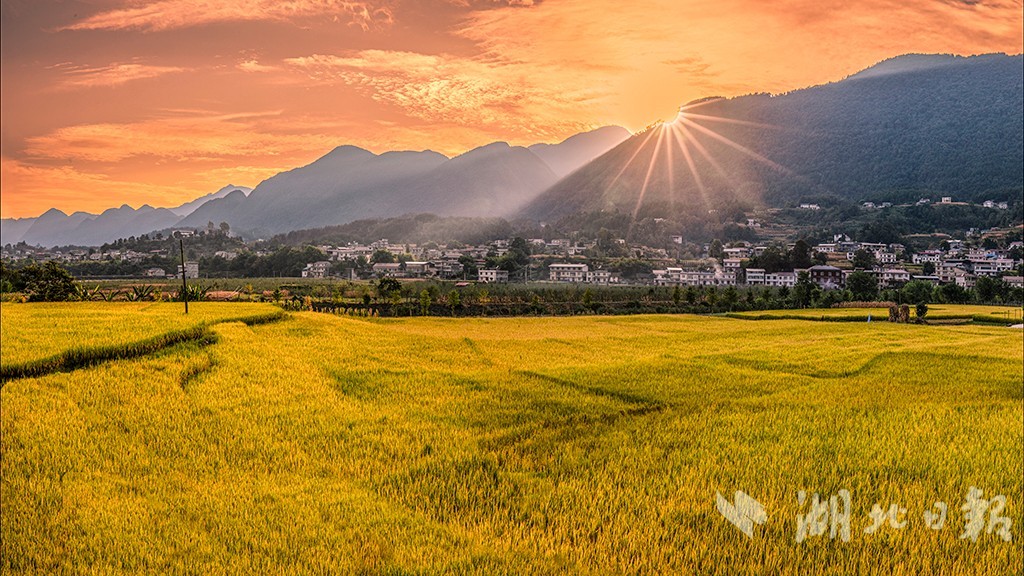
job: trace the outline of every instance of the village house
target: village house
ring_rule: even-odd
[[[837,267],[825,265],[816,265],[807,270],[810,280],[823,289],[835,289],[840,288],[844,285],[843,271]]]
[[[196,261],[186,261],[184,267],[185,278],[190,279],[199,279],[199,263]],[[177,271],[177,277],[181,279],[182,273],[182,266],[178,264]]]
[[[765,270],[758,268],[748,268],[745,272],[745,281],[747,285],[764,285],[765,281]]]
[[[772,287],[792,287],[796,285],[798,278],[796,272],[776,272],[774,273],[766,273],[764,277],[764,285]]]
[[[690,270],[677,267],[670,267],[663,270],[654,270],[654,284],[663,286],[674,285],[699,286],[711,286],[734,285],[736,284],[735,276],[730,276],[712,271]]]
[[[493,269],[480,269],[478,272],[478,281],[485,283],[507,283],[509,279],[509,274],[507,270]]]
[[[406,276],[411,277],[423,277],[433,275],[435,271],[431,262],[421,261],[410,261],[405,263],[405,267],[404,268]]]
[[[870,271],[877,279],[880,287],[893,287],[900,286],[910,281],[911,277],[908,271],[901,269],[882,269]]]
[[[912,255],[911,258],[912,263],[917,264],[922,264],[928,262],[938,264],[941,260],[942,255],[941,251],[935,250],[926,250]]]
[[[586,282],[594,284],[609,284],[613,282],[618,280],[618,278],[613,276],[611,272],[603,269],[599,270],[588,271],[586,277]]]
[[[585,282],[589,268],[587,264],[551,264],[549,267],[549,277],[552,282]]]
[[[382,277],[396,277],[401,276],[402,272],[401,263],[375,263],[372,267],[372,271],[375,276]]]
[[[331,263],[328,261],[317,261],[306,265],[301,274],[303,278],[326,278],[329,274]]]

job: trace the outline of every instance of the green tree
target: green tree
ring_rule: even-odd
[[[988,303],[995,302],[1002,292],[1002,286],[1003,282],[999,279],[986,276],[979,276],[976,281],[974,289],[977,296],[978,301],[982,303]]]
[[[584,291],[582,295],[582,302],[586,307],[590,307],[593,303],[593,294],[592,290],[588,286]]]
[[[33,264],[20,270],[20,279],[24,286],[23,290],[30,301],[65,301],[77,299],[81,291],[79,286],[72,275],[55,261],[49,261],[41,266]]]
[[[807,272],[800,272],[798,276],[798,280],[791,293],[791,298],[794,305],[799,308],[804,308],[808,306],[817,298],[820,288],[811,279]]]
[[[933,286],[929,281],[914,280],[904,285],[901,291],[901,297],[903,301],[916,304],[925,303],[930,303],[933,299]]]
[[[685,292],[685,298],[688,304],[693,305],[695,304],[698,298],[697,290],[692,286],[688,286]]]
[[[735,286],[730,285],[723,291],[721,299],[724,306],[726,306],[731,312],[739,299],[739,294]]]
[[[458,262],[462,264],[464,273],[469,277],[476,277],[478,273],[478,267],[474,258],[468,255],[464,254],[459,257]]]
[[[426,316],[430,315],[430,309],[432,302],[431,292],[425,289],[420,292],[419,298],[420,308],[421,315]]]
[[[709,286],[706,290],[705,296],[705,300],[710,307],[714,309],[714,307],[718,301],[718,292],[715,286]]]
[[[790,263],[795,268],[807,269],[813,265],[812,260],[811,248],[805,240],[801,239],[796,241],[790,255]]]
[[[782,271],[793,270],[788,256],[777,246],[773,245],[766,248],[761,255],[754,258],[750,263],[750,267],[764,269],[766,272],[771,273]]]
[[[922,266],[922,273],[927,276],[933,275],[935,272],[935,266],[933,262],[925,262]]]
[[[720,240],[716,238],[711,243],[708,250],[708,253],[710,257],[721,260],[724,256],[724,249],[722,244]]]
[[[846,282],[847,289],[851,292],[853,299],[857,301],[870,301],[875,299],[878,294],[878,285],[876,277],[868,272],[860,271],[855,271],[848,276]]]
[[[387,250],[381,249],[377,249],[371,256],[371,263],[395,263],[395,258],[394,254]]]
[[[939,289],[940,294],[943,302],[948,303],[960,304],[967,303],[970,299],[970,292],[967,290],[955,284],[951,283],[942,285]]]
[[[393,278],[382,278],[377,285],[377,295],[380,300],[387,300],[392,298],[395,296],[400,294],[402,287],[402,283]]]
[[[876,257],[874,253],[864,249],[858,249],[854,254],[852,262],[854,268],[866,270],[871,269],[876,265],[877,261]]]

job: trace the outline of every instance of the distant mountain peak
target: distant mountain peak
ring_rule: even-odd
[[[352,145],[340,145],[331,150],[331,151],[316,161],[320,161],[328,159],[344,159],[356,157],[376,156],[375,154],[365,149]]]
[[[861,79],[908,73],[918,72],[964,62],[973,58],[979,58],[984,56],[962,56],[951,54],[931,54],[909,53],[885,59],[867,68],[848,77],[847,80],[854,79]]]
[[[50,218],[57,217],[66,218],[68,215],[60,209],[55,208],[51,208],[38,217],[41,219],[44,218]]]

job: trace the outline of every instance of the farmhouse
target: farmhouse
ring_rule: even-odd
[[[199,263],[195,261],[186,261],[184,267],[185,278],[192,279],[199,279]],[[177,275],[180,279],[182,275],[182,266],[178,264],[177,271]]]
[[[301,273],[303,278],[326,278],[330,269],[330,261],[319,261],[307,264]]]
[[[588,265],[584,264],[551,264],[549,267],[549,276],[551,281],[558,282],[585,282],[587,279]]]
[[[379,277],[395,277],[401,275],[402,272],[400,263],[375,263],[372,267],[373,274]]]
[[[823,289],[834,289],[843,287],[843,274],[842,270],[834,266],[822,265],[811,266],[807,271],[811,280],[816,284]]]
[[[509,279],[509,274],[507,270],[493,269],[480,269],[478,272],[478,281],[485,283],[507,283]]]

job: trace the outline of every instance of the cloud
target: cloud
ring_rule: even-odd
[[[969,53],[1001,51],[1020,52],[1022,37],[1019,1],[983,1],[972,4],[891,0],[783,0],[767,3],[760,0],[719,0],[715,2],[683,2],[676,0],[637,0],[624,9],[620,0],[560,0],[525,11],[509,8],[472,12],[454,33],[474,43],[480,52],[475,57],[497,66],[522,67],[573,89],[580,82],[604,88],[607,96],[593,103],[607,119],[639,127],[659,115],[671,114],[681,102],[712,94],[729,96],[762,91],[782,92],[839,79],[889,57],[908,52]]]
[[[148,65],[139,63],[114,63],[104,66],[95,67],[75,66],[66,63],[62,63],[50,68],[64,70],[64,76],[59,83],[59,87],[67,89],[74,88],[109,87],[118,86],[132,81],[159,77],[168,74],[183,72],[185,69],[180,67]]]
[[[207,191],[207,184],[194,189],[188,186],[147,183],[114,178],[103,172],[83,171],[73,166],[63,165],[33,164],[3,156],[0,160],[0,170],[5,188],[12,190],[3,194],[1,211],[4,217],[36,216],[51,207],[62,207],[68,212],[82,210],[97,214],[115,204],[127,203],[136,206],[148,203],[157,206],[172,206],[195,198]],[[103,193],[83,194],[98,191]]]
[[[279,111],[258,113],[226,115],[171,112],[168,116],[131,123],[100,123],[71,126],[58,129],[45,135],[27,139],[24,154],[28,157],[111,163],[142,156],[161,158],[170,161],[196,161],[231,158],[288,156],[313,149],[331,149],[333,140],[327,136],[315,134],[292,134],[260,129],[265,118],[279,116]]]
[[[140,4],[131,2],[120,8],[98,13],[63,28],[67,30],[127,30],[160,31],[227,22],[252,21],[291,21],[313,17],[325,17],[366,31],[387,26],[393,23],[392,9],[387,3],[351,0],[239,0],[232,2],[212,2],[208,0],[157,0]]]
[[[592,122],[580,117],[587,103],[598,97],[601,89],[583,85],[569,86],[556,77],[543,75],[543,70],[533,69],[527,64],[511,65],[446,54],[425,54],[398,51],[364,50],[345,55],[315,55],[286,59],[283,64],[319,83],[345,85],[363,93],[375,101],[396,107],[409,117],[433,123],[481,127],[500,128],[507,134],[545,136],[594,127]]]
[[[256,73],[260,73],[273,72],[278,70],[278,67],[261,64],[256,58],[251,58],[242,61],[237,64],[237,68],[243,72]]]

